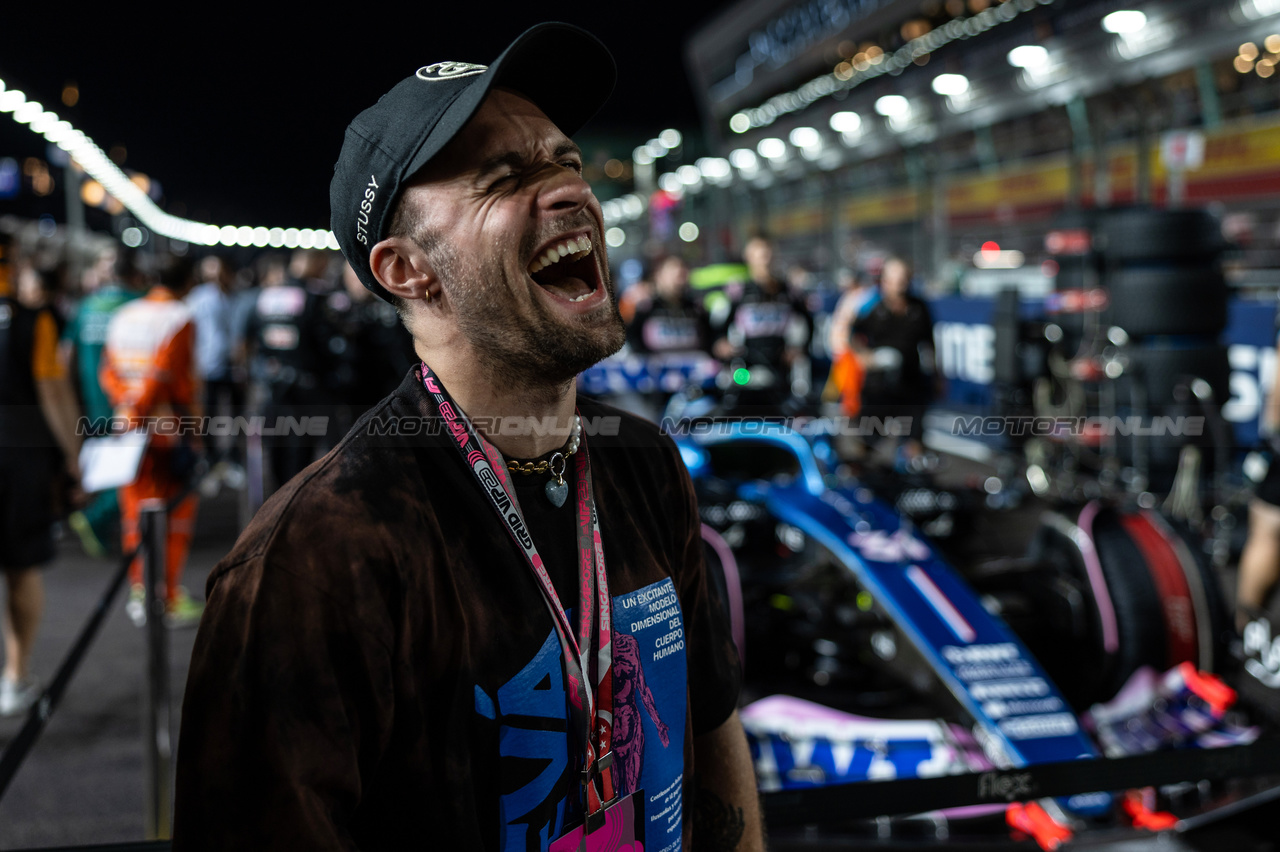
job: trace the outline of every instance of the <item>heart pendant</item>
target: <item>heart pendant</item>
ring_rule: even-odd
[[[567,497],[568,489],[567,482],[562,479],[551,479],[546,484],[544,489],[548,500],[556,507],[562,507]]]

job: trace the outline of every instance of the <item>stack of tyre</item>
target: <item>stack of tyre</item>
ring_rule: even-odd
[[[1109,306],[1103,320],[1107,326],[1123,329],[1127,342],[1128,366],[1118,402],[1127,412],[1148,417],[1203,416],[1202,407],[1185,390],[1195,378],[1209,383],[1215,405],[1221,406],[1229,397],[1229,368],[1226,347],[1218,340],[1227,323],[1227,288],[1220,262],[1225,245],[1218,220],[1206,211],[1198,209],[1161,210],[1146,208],[1130,208],[1108,211],[1099,218],[1095,240],[1102,266],[1102,282],[1109,292]],[[1207,421],[1200,438],[1172,435],[1152,437],[1148,444],[1151,481],[1154,486],[1166,484],[1174,472],[1182,446],[1190,441],[1199,444],[1211,461],[1211,438]]]

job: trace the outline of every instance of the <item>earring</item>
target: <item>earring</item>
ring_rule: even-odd
[[[425,292],[425,302],[429,304],[432,298],[432,293],[428,288]]]

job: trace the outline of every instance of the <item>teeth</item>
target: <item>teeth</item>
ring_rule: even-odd
[[[527,269],[530,274],[534,273],[566,258],[576,261],[588,255],[592,249],[592,243],[588,237],[585,236],[568,240],[548,249],[543,255],[533,260]]]

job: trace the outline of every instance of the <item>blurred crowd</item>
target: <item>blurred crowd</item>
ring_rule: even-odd
[[[57,359],[70,377],[82,422],[80,438],[118,429],[121,387],[113,395],[103,361],[110,323],[123,306],[163,288],[190,310],[191,362],[197,395],[183,412],[207,416],[260,417],[295,428],[262,441],[261,470],[252,470],[242,433],[192,443],[203,459],[201,491],[210,497],[222,488],[260,488],[264,498],[338,441],[360,414],[393,390],[415,359],[412,344],[393,307],[369,294],[337,252],[307,249],[258,255],[240,266],[222,254],[168,256],[103,243],[74,275],[59,257],[17,244],[9,248],[6,266],[12,299],[27,310],[49,314],[58,332]],[[718,411],[810,413],[826,402],[826,413],[891,415],[916,414],[906,454],[918,454],[922,409],[935,394],[931,319],[925,302],[912,294],[912,270],[898,257],[877,253],[825,280],[797,261],[782,270],[770,239],[758,234],[744,244],[741,264],[728,264],[722,277],[694,285],[687,262],[675,254],[657,256],[619,292],[620,310],[628,327],[626,356],[702,355],[720,362],[731,377],[717,401]],[[90,554],[103,554],[118,546],[118,499],[105,492],[70,519]],[[327,418],[322,430],[301,418]]]
[[[52,525],[62,517],[94,557],[134,551],[140,541],[139,513],[148,499],[168,501],[164,616],[171,627],[196,623],[202,608],[179,583],[192,536],[198,500],[228,488],[244,492],[249,511],[340,439],[359,415],[398,386],[414,360],[413,346],[394,309],[361,286],[337,252],[314,250],[262,255],[239,267],[224,256],[167,255],[101,242],[75,273],[49,247],[0,236],[0,537],[0,562],[8,583],[5,612],[6,668],[0,684],[0,715],[22,711],[36,692],[25,665],[44,601],[38,572],[53,559]],[[109,442],[138,429],[149,435],[132,483],[83,493],[79,460],[84,441]],[[137,624],[146,623],[141,560],[133,561],[128,612]],[[155,424],[182,419],[203,425],[172,430]],[[232,428],[210,430],[210,418],[219,418]]]
[[[109,325],[122,306],[164,287],[189,308],[193,325],[193,367],[200,391],[191,411],[207,416],[265,416],[268,427],[279,417],[328,417],[323,434],[279,436],[298,440],[264,441],[267,492],[279,487],[340,438],[357,416],[396,387],[414,359],[412,345],[393,308],[369,294],[336,252],[299,249],[290,254],[262,254],[251,264],[238,267],[215,253],[199,258],[162,258],[110,246],[100,252],[75,283],[18,255],[13,264],[19,302],[32,309],[51,309],[60,330],[59,356],[75,379],[77,395],[92,433],[106,417],[120,414],[103,383],[103,356]],[[239,442],[208,440],[202,449],[210,467],[201,488],[208,495],[224,485],[239,488],[245,485],[244,454]],[[85,512],[93,533],[104,532],[95,505]]]
[[[620,296],[620,308],[629,328],[627,350],[634,356],[683,357],[704,356],[724,365],[714,406],[703,410],[720,414],[755,415],[837,414],[847,417],[911,418],[909,433],[897,448],[899,463],[909,466],[922,456],[923,412],[939,390],[933,350],[933,324],[927,304],[912,292],[912,272],[904,260],[892,255],[870,254],[859,265],[839,268],[829,281],[816,275],[803,263],[779,264],[769,238],[757,234],[744,244],[741,264],[725,264],[721,270],[692,270],[679,255],[661,255]],[[669,395],[659,393],[644,412],[657,418]]]
[[[101,241],[75,271],[47,247],[5,239],[0,248],[0,402],[0,516],[6,543],[0,556],[10,588],[5,611],[6,669],[0,684],[0,713],[19,712],[36,692],[25,666],[43,600],[38,571],[53,559],[52,524],[63,517],[91,556],[131,552],[141,542],[140,512],[149,499],[168,503],[164,617],[170,626],[195,624],[202,608],[180,584],[200,497],[211,498],[225,488],[243,492],[241,503],[251,513],[265,498],[338,442],[362,413],[392,391],[416,360],[410,337],[392,306],[369,294],[337,252],[314,250],[260,254],[239,265],[223,253],[171,255]],[[679,255],[656,256],[640,276],[620,287],[619,307],[629,329],[623,359],[703,358],[726,379],[707,395],[716,414],[819,414],[912,416],[913,428],[897,448],[899,461],[919,456],[923,410],[934,393],[931,320],[926,304],[911,293],[911,271],[901,259],[883,255],[822,281],[800,262],[780,271],[772,243],[757,235],[743,246],[742,263],[698,270],[698,286]],[[149,436],[132,483],[84,494],[78,461],[84,440],[110,441],[141,427]],[[168,417],[238,424],[230,430],[196,429],[170,434],[153,426]],[[140,560],[134,560],[128,611],[138,625],[147,618]],[[659,418],[669,393],[647,395],[645,413]]]

